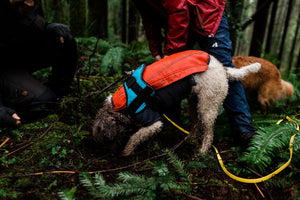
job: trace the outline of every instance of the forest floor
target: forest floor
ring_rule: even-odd
[[[118,76],[103,76],[93,72],[89,68],[79,74],[75,79],[70,96],[64,98],[56,112],[37,121],[24,123],[16,128],[0,128],[0,199],[39,199],[44,200],[51,199],[110,199],[108,198],[101,198],[102,194],[95,192],[95,184],[86,185],[85,176],[87,171],[90,177],[101,174],[107,185],[121,183],[120,174],[126,172],[134,175],[143,176],[145,180],[157,182],[157,188],[148,188],[150,192],[154,192],[156,197],[151,199],[185,199],[222,200],[226,199],[253,200],[267,199],[274,200],[300,200],[300,158],[298,154],[293,155],[298,158],[298,163],[293,163],[293,167],[288,167],[280,173],[267,181],[255,184],[241,183],[227,176],[220,166],[216,154],[212,147],[206,156],[197,153],[200,146],[199,141],[183,133],[166,121],[164,131],[138,147],[134,155],[127,157],[120,156],[122,147],[114,151],[110,151],[112,144],[97,145],[92,138],[91,129],[96,114],[108,92],[113,92],[117,86],[113,86],[107,91],[101,94],[89,95],[100,90],[118,78]],[[228,124],[227,117],[222,113],[218,118],[215,128],[214,144],[218,149],[225,165],[231,173],[247,178],[256,178],[267,175],[275,170],[282,160],[274,158],[273,160],[277,165],[268,166],[263,173],[253,170],[238,159],[244,152],[233,138]],[[252,116],[254,121],[260,118],[276,121],[286,116],[280,112],[263,115],[258,111]],[[291,109],[281,108],[289,113],[296,113],[300,111],[299,105]],[[171,158],[165,149],[168,149],[178,157],[177,164]],[[124,195],[113,199],[136,199],[131,196]],[[176,185],[183,185],[187,183],[189,189],[170,187]],[[188,130],[191,126],[185,121],[183,127]],[[45,72],[40,72],[39,77],[47,77]],[[91,59],[82,56],[83,62]],[[91,182],[98,181],[91,178]],[[91,43],[92,49],[95,43]],[[183,171],[178,170],[182,166]],[[132,55],[143,58],[143,56]],[[163,168],[166,172],[162,174]],[[256,124],[257,127],[263,124]]]
[[[199,166],[190,167],[189,173],[192,178],[192,192],[188,193],[172,190],[166,193],[157,189],[157,199],[212,199],[216,200],[231,199],[271,199],[278,200],[299,199],[299,183],[289,186],[266,183],[249,184],[236,181],[227,176],[222,170],[219,165],[215,152],[211,149],[207,155],[196,155],[199,144],[192,139],[169,124],[162,133],[152,138],[147,142],[139,147],[133,156],[125,157],[121,156],[119,152],[109,152],[110,146],[96,144],[91,137],[91,131],[79,126],[68,125],[65,121],[69,117],[66,113],[62,115],[50,115],[39,122],[24,125],[18,129],[6,129],[2,131],[0,143],[4,143],[6,138],[10,138],[0,149],[2,153],[0,179],[0,195],[5,199],[61,199],[59,192],[74,189],[73,199],[99,199],[89,193],[89,188],[83,186],[81,172],[89,172],[92,177],[97,173],[101,174],[108,183],[115,183],[120,172],[127,172],[152,177],[154,168],[163,162],[167,162],[167,156],[163,150],[168,149],[172,150],[184,164],[191,163]],[[228,134],[221,140],[217,137],[214,143],[220,152],[226,166],[237,162],[241,151],[234,143]],[[273,183],[280,182],[282,178],[290,175],[288,169],[271,179]],[[224,124],[217,122],[216,128],[221,127],[224,131]],[[258,174],[253,174],[248,178],[258,178]],[[114,199],[131,199],[119,197]]]

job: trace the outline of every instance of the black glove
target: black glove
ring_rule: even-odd
[[[4,125],[9,126],[16,125],[17,120],[12,117],[13,114],[17,112],[12,109],[7,107],[1,106],[0,107],[0,125]]]
[[[56,23],[49,23],[48,25],[47,23],[46,29],[51,36],[59,37],[63,36],[61,37],[68,38],[70,35],[70,30],[67,25]]]

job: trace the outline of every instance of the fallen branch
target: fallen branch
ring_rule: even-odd
[[[116,84],[120,81],[124,79],[125,79],[126,76],[123,76],[119,78],[115,81],[111,83],[104,88],[100,91],[97,91],[89,94],[85,96],[84,97],[84,98],[88,98],[95,95],[100,94],[101,94],[106,91],[111,87]]]
[[[1,147],[5,145],[3,144],[6,144],[10,139],[11,138],[6,138],[6,139],[0,146],[0,148],[3,148]]]
[[[195,196],[184,193],[183,192],[172,189],[171,188],[172,191],[178,194],[183,195],[189,198],[189,199],[200,200],[204,200]]]

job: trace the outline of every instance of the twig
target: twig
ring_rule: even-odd
[[[255,185],[257,189],[263,198],[265,198],[264,194],[262,192],[256,183],[255,184]]]
[[[88,172],[89,174],[100,173],[105,173],[115,171],[117,171],[133,167],[138,165],[149,161],[155,159],[165,156],[168,153],[164,153],[159,155],[158,155],[136,163],[121,167],[104,170],[100,170],[96,171]],[[19,177],[34,176],[46,174],[74,174],[81,173],[78,171],[50,171],[46,172],[42,172],[30,173],[22,175],[6,176],[0,176],[0,178],[10,178]],[[173,151],[177,149],[187,138],[188,136],[185,137],[185,138],[173,147],[170,149]],[[18,149],[13,152],[14,153],[19,150],[31,145],[33,142],[32,143],[25,145],[22,147]],[[44,133],[40,138],[45,135]],[[12,154],[11,152],[10,154]]]
[[[4,142],[0,145],[0,147],[1,149],[3,145],[7,143],[10,139],[11,138],[6,138]]]
[[[186,196],[191,199],[198,200],[204,200],[200,198],[192,195],[187,194],[177,190],[171,189],[173,192]]]
[[[251,172],[260,177],[264,177],[262,175],[250,168],[246,166],[242,165],[243,167],[247,169]],[[264,184],[265,190],[266,190],[269,196],[270,200],[273,200],[273,198],[271,194],[268,189],[268,186],[267,188],[265,182]]]
[[[125,78],[127,76],[123,76],[119,78],[115,81],[111,83],[104,88],[100,91],[97,91],[89,94],[83,97],[86,98],[93,96],[97,94],[101,94],[117,83]]]
[[[189,136],[190,135],[187,136],[180,142],[170,149],[171,151],[175,151],[179,146],[181,146],[184,141],[186,141]]]
[[[36,176],[47,174],[75,174],[80,172],[74,171],[48,171],[46,172],[42,172],[30,173],[22,175],[6,176],[0,176],[0,178],[12,178],[21,177]]]
[[[6,155],[7,157],[11,155],[11,154],[15,154],[14,153],[19,151],[20,150],[25,148],[33,144],[33,142],[31,142],[27,144],[11,152]]]
[[[98,43],[100,39],[99,37],[98,37],[94,47],[93,52],[89,55],[88,60],[88,75],[90,74],[91,68],[91,58],[96,54],[96,50],[98,45]],[[80,92],[81,91],[80,86],[80,82],[79,78],[81,70],[80,67],[77,71],[76,75],[77,79],[77,84],[78,92]]]
[[[88,74],[90,74],[91,66],[90,68],[91,64],[91,59],[96,53],[97,48],[99,40],[101,39],[98,37],[93,50],[92,54],[89,55],[89,59],[88,63],[89,67]]]

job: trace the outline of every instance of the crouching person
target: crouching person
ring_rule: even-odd
[[[42,116],[51,112],[55,109],[54,105],[57,105],[56,101],[68,93],[76,70],[77,62],[77,49],[75,39],[70,35],[70,31],[66,25],[54,23],[46,23],[45,20],[40,0],[2,0],[0,3],[0,22],[1,26],[0,39],[0,127],[19,124],[22,120],[31,119]],[[49,67],[53,67],[47,81],[44,85],[33,77],[32,73],[40,69]]]

